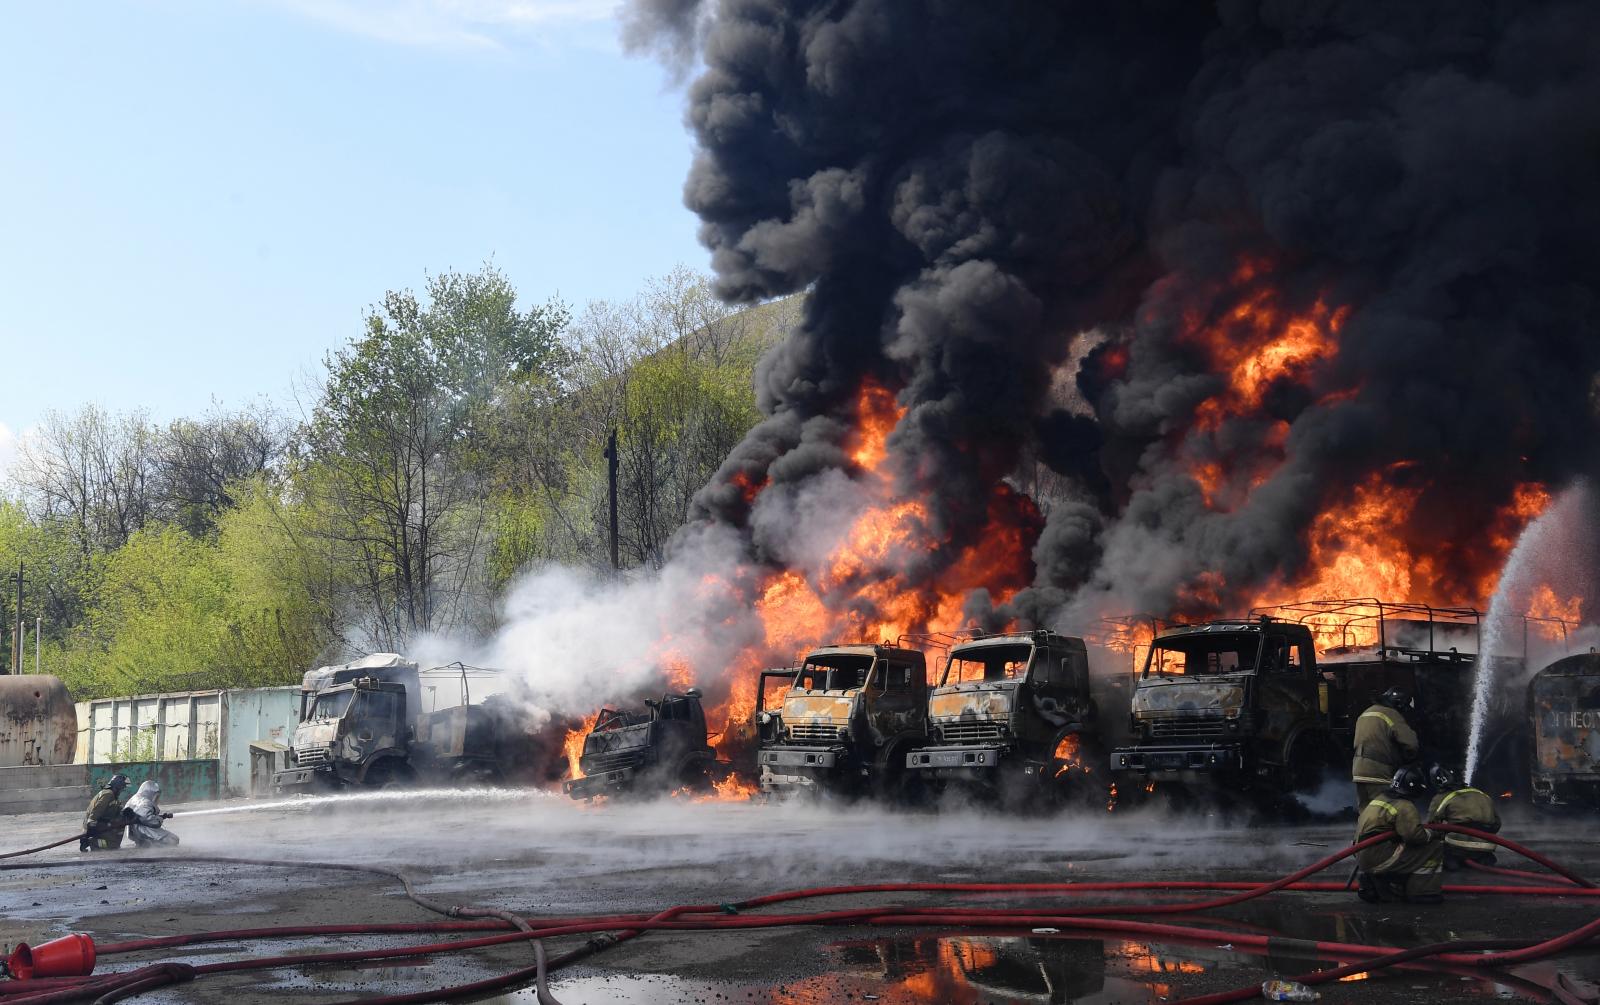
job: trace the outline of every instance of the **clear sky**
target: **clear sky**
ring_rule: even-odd
[[[113,3],[33,1],[7,5],[0,46],[0,467],[21,435],[49,409],[69,411],[91,401],[117,411],[147,406],[159,421],[264,396],[283,403],[328,350],[359,332],[362,312],[389,288],[420,287],[428,272],[474,268],[491,257],[530,303],[558,293],[571,303],[625,296],[674,265],[707,266],[680,194],[693,146],[682,124],[682,96],[659,65],[621,51],[611,0],[123,0]]]

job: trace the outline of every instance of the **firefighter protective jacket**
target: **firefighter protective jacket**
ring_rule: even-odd
[[[108,831],[121,824],[121,806],[117,793],[109,788],[102,788],[95,795],[88,808],[84,821],[85,830],[96,832]]]
[[[1469,827],[1490,833],[1498,833],[1501,823],[1491,797],[1476,788],[1464,787],[1435,796],[1430,803],[1428,821]],[[1469,836],[1451,833],[1445,836],[1445,841],[1450,846],[1475,852],[1493,852],[1496,848],[1492,844]]]
[[[1361,870],[1368,872],[1383,872],[1403,856],[1408,846],[1425,845],[1431,840],[1431,833],[1425,829],[1418,808],[1409,800],[1388,791],[1371,801],[1357,820],[1356,842],[1392,830],[1399,840],[1387,843],[1379,843],[1356,854]]]
[[[1353,782],[1389,785],[1400,766],[1415,759],[1419,751],[1418,737],[1398,710],[1375,704],[1362,713],[1355,725],[1352,777]]]

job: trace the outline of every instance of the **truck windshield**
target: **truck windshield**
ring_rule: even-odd
[[[1228,674],[1251,671],[1256,668],[1261,642],[1261,636],[1252,634],[1233,636],[1203,636],[1161,639],[1153,646],[1143,676],[1198,675]]]
[[[353,698],[354,691],[343,691],[323,695],[318,697],[313,705],[309,720],[329,720],[341,718]]]
[[[986,681],[1019,680],[1025,675],[1033,649],[1029,643],[977,647],[953,652],[947,665],[942,684],[946,685],[967,682]]]
[[[864,687],[873,663],[873,657],[868,655],[846,654],[825,654],[808,657],[795,679],[794,688],[810,690],[852,690]]]

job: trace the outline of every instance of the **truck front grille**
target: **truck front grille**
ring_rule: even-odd
[[[1152,722],[1151,737],[1160,738],[1179,738],[1183,739],[1224,737],[1228,733],[1222,720],[1204,720],[1178,719]]]
[[[590,755],[582,758],[580,765],[585,775],[594,775],[635,765],[643,761],[639,750]]]
[[[789,739],[795,742],[836,743],[839,739],[838,727],[830,724],[816,723],[799,723],[788,726]]]
[[[940,737],[947,742],[972,742],[999,739],[1003,733],[1000,723],[990,722],[956,722],[939,727]]]
[[[330,749],[326,746],[311,746],[296,751],[296,764],[301,767],[317,767],[325,765],[330,761]]]

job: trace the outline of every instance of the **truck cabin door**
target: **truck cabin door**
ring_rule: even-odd
[[[402,735],[401,695],[395,692],[379,690],[360,690],[356,694],[347,715],[348,730],[355,739],[364,745],[394,745],[396,737]]]
[[[921,718],[918,712],[925,712],[914,684],[913,667],[910,663],[880,659],[876,664],[867,689],[871,725],[879,744],[897,735],[909,731]]]
[[[1030,692],[1023,697],[1031,710],[1024,714],[1020,726],[1024,734],[1040,742],[1051,742],[1059,730],[1076,720],[1073,686],[1073,670],[1069,651],[1041,646],[1035,648],[1030,664],[1029,677]]]
[[[1317,686],[1309,668],[1314,664],[1307,641],[1293,640],[1282,633],[1268,633],[1263,640],[1260,667],[1254,684],[1260,690],[1255,704],[1263,712],[1262,735],[1268,739],[1283,739],[1296,724],[1317,716],[1319,705]]]

